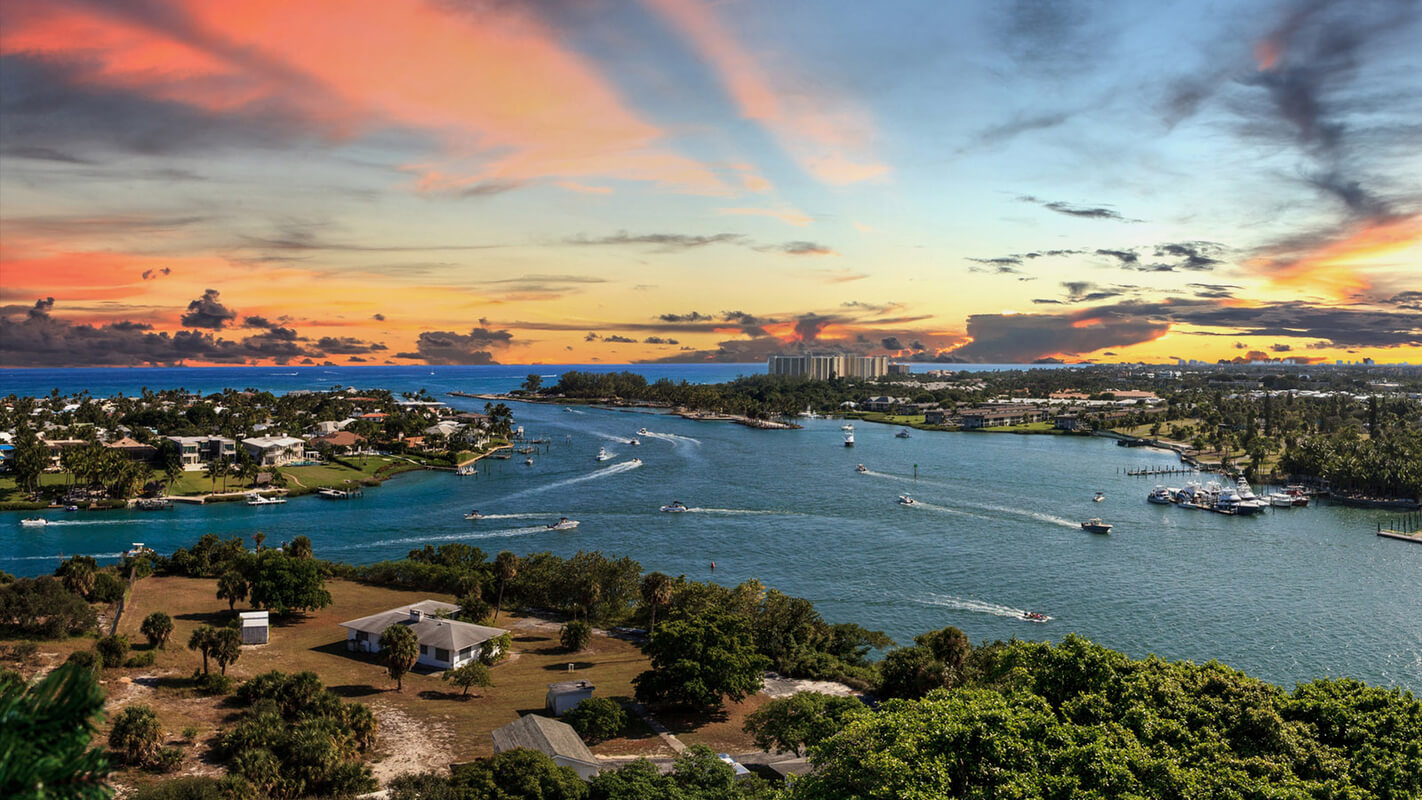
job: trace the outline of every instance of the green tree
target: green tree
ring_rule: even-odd
[[[116,717],[108,739],[109,746],[119,757],[122,762],[132,766],[144,766],[154,763],[162,744],[162,730],[154,710],[147,705],[128,705]]]
[[[649,635],[655,632],[657,612],[658,608],[668,605],[671,601],[675,588],[675,582],[666,574],[659,572],[653,572],[646,575],[639,586],[643,603],[648,607],[650,616],[649,629]]]
[[[462,798],[496,798],[500,800],[583,800],[588,793],[587,785],[572,768],[557,765],[550,756],[538,751],[519,748],[451,767],[451,783]]]
[[[493,621],[496,625],[502,607],[505,588],[508,582],[513,580],[517,576],[520,563],[518,556],[512,552],[506,550],[500,552],[495,559],[495,570],[499,578],[499,585],[498,596],[495,604]]]
[[[284,548],[287,554],[294,559],[311,559],[314,553],[312,543],[310,539],[303,535],[299,535],[286,544]]]
[[[148,640],[151,647],[166,649],[166,644],[172,633],[174,628],[172,620],[166,612],[154,611],[145,617],[140,626],[140,631]]]
[[[698,709],[719,708],[727,697],[736,702],[758,690],[762,684],[762,673],[769,667],[769,660],[757,653],[746,620],[720,611],[711,611],[701,615],[665,622],[643,648],[650,658],[652,668],[638,675],[633,681],[638,699],[644,702],[662,702]]]
[[[316,610],[331,605],[331,595],[324,587],[324,576],[320,565],[312,558],[293,557],[280,550],[268,549],[250,557],[247,570],[249,602],[255,607],[271,609],[282,615],[300,611]]]
[[[54,574],[62,581],[65,588],[69,591],[84,598],[88,598],[93,594],[97,572],[97,563],[92,557],[76,555],[65,561],[56,569]]]
[[[0,797],[45,800],[101,800],[113,795],[107,783],[109,767],[102,749],[89,746],[103,712],[104,696],[92,671],[79,665],[63,664],[32,685],[6,684],[0,691],[0,767]]]
[[[12,461],[11,470],[15,476],[18,487],[27,492],[33,492],[38,489],[40,476],[50,463],[48,446],[38,438],[32,430],[26,426],[21,426],[16,432],[15,449]]]
[[[766,751],[785,750],[794,752],[796,756],[803,756],[806,750],[836,733],[854,716],[868,712],[863,703],[854,697],[841,697],[805,691],[787,697],[775,699],[748,715],[744,724],[744,730],[752,735],[756,745]]]
[[[585,699],[564,715],[563,721],[575,729],[583,739],[595,743],[614,738],[621,734],[627,724],[627,715],[621,704],[609,698],[598,697]]]
[[[397,691],[403,691],[403,677],[415,663],[419,655],[419,646],[418,639],[414,632],[402,625],[396,624],[387,628],[382,632],[379,642],[381,655],[391,678],[397,681]]]
[[[478,687],[485,688],[493,686],[492,676],[488,667],[478,661],[474,660],[453,669],[444,671],[441,679],[462,689],[461,696],[467,696],[471,687]]]
[[[457,617],[466,621],[478,624],[483,623],[494,609],[482,597],[476,590],[459,598]]]
[[[217,599],[226,599],[229,603],[229,611],[235,610],[235,603],[246,599],[248,592],[248,584],[241,572],[235,569],[229,569],[221,575],[217,584],[216,595]]]
[[[592,631],[591,627],[585,622],[577,620],[573,620],[562,626],[560,633],[560,643],[565,651],[572,653],[580,652],[585,649],[591,641]]]
[[[208,625],[201,625],[190,634],[187,645],[188,649],[200,652],[203,659],[203,676],[209,675],[209,660],[217,646],[217,629]]]
[[[95,645],[95,649],[99,656],[102,664],[106,668],[115,668],[122,665],[130,648],[128,638],[122,635],[111,635],[100,638]]]
[[[523,390],[529,393],[537,393],[542,385],[542,376],[535,374],[528,374],[521,386]]]
[[[227,666],[239,659],[241,653],[242,639],[240,630],[234,627],[226,627],[216,630],[213,635],[211,656],[218,663],[221,673],[225,675]]]

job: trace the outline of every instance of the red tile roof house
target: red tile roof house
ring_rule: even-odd
[[[331,433],[310,438],[308,442],[311,447],[315,448],[322,445],[330,446],[337,453],[349,453],[357,449],[366,442],[366,438],[349,431],[336,431]]]

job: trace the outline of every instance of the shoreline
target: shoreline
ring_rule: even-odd
[[[448,391],[447,396],[503,402],[517,402],[541,405],[570,406],[576,405],[603,408],[610,410],[659,409],[688,420],[702,422],[729,422],[760,430],[797,430],[803,428],[797,424],[750,418],[745,416],[697,409],[687,409],[649,401],[628,401],[610,398],[589,399],[585,398],[547,398],[536,396]]]

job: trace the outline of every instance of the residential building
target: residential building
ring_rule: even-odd
[[[347,630],[347,649],[356,652],[379,653],[379,639],[386,629],[400,624],[414,632],[419,642],[418,664],[437,669],[452,669],[479,658],[488,641],[509,632],[505,630],[451,619],[444,616],[458,611],[457,605],[433,600],[427,600],[341,623]]]
[[[1066,431],[1089,430],[1091,426],[1082,420],[1074,413],[1056,415],[1054,419],[1054,428]]]
[[[934,425],[941,425],[948,424],[948,412],[940,408],[938,409],[929,409],[924,412],[925,420],[925,424]]]
[[[901,398],[890,396],[875,396],[866,400],[861,406],[864,410],[874,412],[889,412],[902,403],[910,402],[910,398]]]
[[[244,438],[241,442],[251,456],[254,462],[260,466],[281,466],[305,460],[305,442],[298,438],[282,436]]]
[[[592,778],[600,771],[601,765],[572,727],[562,722],[536,714],[529,714],[491,732],[495,754],[521,748],[539,751],[551,757],[558,765],[572,768],[585,780]]]
[[[767,374],[801,376],[811,380],[827,380],[843,377],[863,379],[873,379],[888,374],[888,356],[856,356],[839,353],[835,354],[773,355],[767,358]]]
[[[1046,412],[1037,406],[1000,404],[1002,405],[982,406],[961,412],[961,427],[966,430],[1037,422],[1045,418]]]
[[[552,711],[555,716],[561,716],[574,708],[583,701],[590,698],[595,688],[591,683],[585,680],[558,682],[549,684],[545,700],[547,710]]]
[[[214,435],[210,436],[165,436],[164,440],[175,444],[179,449],[183,466],[187,470],[200,470],[205,463],[218,460],[229,461],[235,460],[237,443],[234,439]]]
[[[123,453],[129,460],[145,462],[151,459],[157,451],[155,447],[135,440],[126,436],[116,441],[104,444],[106,448]]]
[[[349,431],[339,430],[309,439],[309,443],[312,448],[327,446],[334,452],[338,454],[347,454],[358,451],[367,441],[364,437]]]
[[[888,364],[886,374],[896,376],[912,375],[911,366],[907,364]]]

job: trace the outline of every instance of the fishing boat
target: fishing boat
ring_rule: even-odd
[[[677,513],[688,512],[689,508],[683,504],[678,500],[674,500],[672,503],[661,506],[659,510],[665,513]]]
[[[1045,623],[1051,618],[1041,612],[1029,611],[1022,611],[1022,620],[1037,623]]]
[[[649,435],[648,429],[644,427],[638,429],[638,435],[645,436]]]
[[[908,429],[902,429],[895,434],[895,438],[906,439],[910,438],[910,433]]]
[[[627,443],[632,446],[640,446],[641,443],[640,440],[634,437],[635,438],[629,439]]]
[[[610,459],[614,456],[607,452],[605,448],[600,448],[594,459],[599,462],[605,461]]]
[[[1163,486],[1158,484],[1146,498],[1149,503],[1164,505],[1168,505],[1172,503],[1180,490]]]
[[[853,424],[846,424],[841,426],[841,431],[849,432],[854,430]]]
[[[485,518],[477,509],[476,509],[464,515],[464,520],[475,521]]]
[[[908,506],[915,505],[916,501],[912,499],[909,495],[899,495],[897,501],[899,504]]]
[[[1237,514],[1246,515],[1257,513],[1265,508],[1269,504],[1255,495],[1246,479],[1241,477],[1237,481],[1236,488],[1239,498],[1235,508]]]
[[[853,447],[855,443],[854,439],[854,435],[852,431],[845,434],[844,441],[844,447]]]
[[[577,528],[580,522],[563,517],[558,522],[549,524],[545,527],[549,530],[561,531],[570,530]]]
[[[48,525],[50,523],[47,519],[38,517],[21,519],[19,525],[27,527],[36,527]]]
[[[1093,502],[1102,502],[1105,498],[1104,493],[1098,490],[1093,498]]]
[[[1111,531],[1112,525],[1105,523],[1099,518],[1093,518],[1085,522],[1081,523],[1081,528],[1089,532],[1106,534]]]
[[[1283,492],[1276,492],[1264,496],[1272,507],[1278,507],[1285,508],[1294,506],[1295,497]]]
[[[283,504],[287,502],[286,497],[276,496],[264,496],[253,491],[246,496],[246,504],[250,506],[263,506],[268,505]]]
[[[858,473],[867,473],[868,471],[867,467],[863,464],[858,464],[854,470]]]

